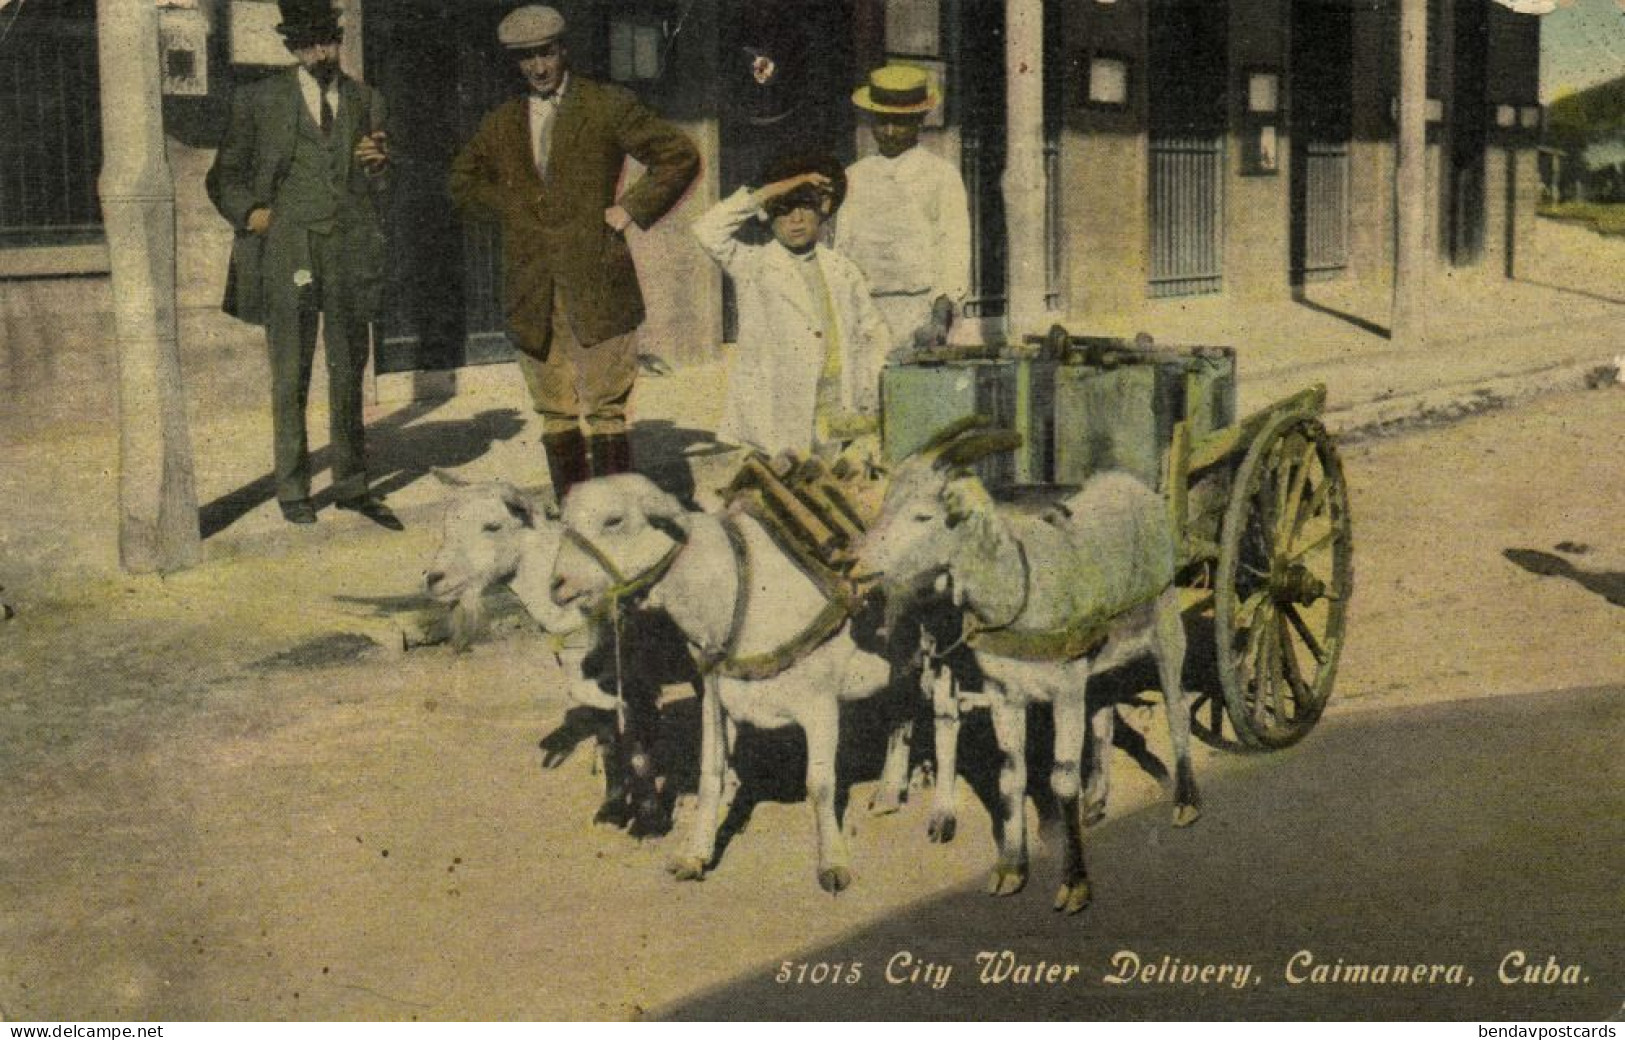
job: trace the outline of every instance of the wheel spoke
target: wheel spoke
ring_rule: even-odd
[[[1238,628],[1249,628],[1253,623],[1254,616],[1258,610],[1268,599],[1268,588],[1259,588],[1239,604],[1233,614],[1233,623]]]
[[[1282,699],[1281,663],[1279,657],[1281,624],[1277,616],[1272,616],[1270,625],[1264,635],[1261,648],[1263,657],[1262,680],[1267,686],[1267,691],[1260,691],[1261,702],[1267,692],[1271,716],[1277,726],[1288,721],[1285,704]]]
[[[1314,657],[1318,666],[1323,666],[1326,661],[1326,652],[1307,624],[1300,615],[1295,606],[1288,604],[1282,606],[1281,612],[1283,613],[1304,642],[1306,647]]]
[[[1286,562],[1290,563],[1299,563],[1309,554],[1323,548],[1334,540],[1338,532],[1333,527],[1321,535],[1312,542],[1289,555]]]
[[[1274,641],[1271,620],[1266,613],[1249,633],[1249,655],[1254,661],[1253,678],[1252,716],[1261,727],[1268,727],[1267,717],[1268,705],[1265,699],[1273,686],[1270,653]]]
[[[1298,710],[1296,714],[1299,718],[1310,709],[1313,703],[1313,692],[1305,681],[1297,657],[1296,651],[1293,647],[1289,630],[1283,626],[1279,631],[1281,645],[1280,650],[1283,666],[1283,676],[1293,692],[1294,700]]]
[[[1294,471],[1281,510],[1281,519],[1290,525],[1290,531],[1282,541],[1283,547],[1290,547],[1290,533],[1301,528],[1302,516],[1300,509],[1303,500],[1302,496],[1309,479],[1315,454],[1314,445],[1306,442],[1305,450]]]
[[[1305,506],[1305,515],[1309,517],[1322,516],[1334,485],[1330,479],[1325,479],[1315,486]]]

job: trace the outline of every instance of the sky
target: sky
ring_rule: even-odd
[[[1542,16],[1541,101],[1547,104],[1563,91],[1582,88],[1625,75],[1625,0],[1520,0],[1516,7],[1526,3],[1552,9]]]

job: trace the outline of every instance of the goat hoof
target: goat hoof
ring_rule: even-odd
[[[705,873],[705,862],[698,857],[688,856],[681,856],[672,858],[667,867],[668,871],[679,881],[696,881],[703,880]]]
[[[957,824],[955,815],[947,812],[934,813],[928,824],[928,838],[932,843],[944,844],[952,842],[955,838]]]
[[[831,867],[820,869],[818,875],[819,884],[821,888],[832,895],[836,895],[850,886],[852,879],[851,871],[845,867]]]
[[[893,814],[899,811],[906,801],[906,796],[899,790],[888,788],[881,788],[874,793],[869,805],[869,813],[876,816]]]
[[[1054,910],[1070,915],[1075,914],[1083,910],[1090,903],[1092,894],[1087,878],[1061,885],[1054,902]]]
[[[656,803],[651,805],[639,805],[628,829],[630,836],[638,839],[660,837],[670,832],[671,821],[662,810],[660,805]]]
[[[1082,826],[1087,827],[1095,826],[1106,817],[1106,803],[1104,799],[1088,801],[1083,807],[1081,814]]]
[[[625,829],[632,819],[630,808],[623,800],[607,800],[600,807],[594,815],[594,823],[613,827],[617,829]]]
[[[1192,804],[1175,805],[1173,813],[1173,826],[1181,828],[1190,826],[1198,821],[1202,815],[1199,806]]]
[[[995,867],[989,878],[987,889],[989,894],[997,896],[1007,896],[1016,894],[1024,888],[1027,880],[1027,869],[1025,865],[1001,865]]]

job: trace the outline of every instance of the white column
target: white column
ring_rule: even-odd
[[[1426,339],[1426,298],[1429,267],[1429,239],[1427,226],[1426,129],[1427,85],[1427,0],[1401,0],[1398,123],[1396,146],[1395,264],[1391,318],[1391,340],[1400,345],[1422,345]]]
[[[99,185],[110,258],[119,388],[120,468],[120,565],[132,572],[173,571],[194,564],[200,555],[197,502],[179,361],[175,282],[175,197],[165,150],[159,69],[158,14],[154,0],[97,0],[97,23],[104,160]]]
[[[1007,135],[1006,164],[1002,181],[1008,236],[1008,283],[1007,334],[1011,341],[1030,333],[1042,333],[1046,327],[1046,278],[1045,193],[1043,142],[1043,0],[1006,0]]]

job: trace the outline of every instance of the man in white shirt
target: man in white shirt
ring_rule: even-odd
[[[892,331],[893,349],[944,342],[953,318],[960,315],[969,291],[971,245],[968,199],[958,169],[917,144],[925,116],[942,102],[924,69],[894,63],[871,72],[868,82],[853,94],[853,104],[867,113],[879,154],[862,159],[847,169],[848,197],[835,231],[834,248],[857,264],[869,283],[874,301]]]

